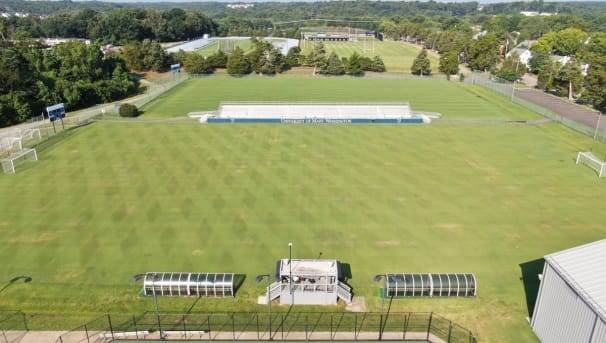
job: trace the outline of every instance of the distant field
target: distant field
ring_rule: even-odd
[[[323,42],[328,53],[334,52],[341,57],[348,57],[355,52],[363,56],[373,57],[374,56],[380,56],[383,60],[389,72],[409,72],[414,59],[415,59],[421,50],[419,47],[402,42],[370,40],[369,41],[347,42]],[[429,57],[433,73],[438,73],[439,58],[430,53]],[[308,54],[313,47],[313,42],[303,42],[303,54]]]
[[[310,77],[306,78],[280,77],[262,77],[252,76],[240,78],[225,76],[212,76],[187,81],[143,107],[144,117],[168,117],[183,116],[190,112],[216,110],[221,101],[297,101],[344,102],[409,101],[413,110],[440,112],[447,118],[481,118],[524,119],[538,118],[536,114],[508,102],[486,90],[452,81],[423,79],[419,80],[343,77]]]
[[[367,40],[369,41],[345,42],[323,42],[328,53],[334,52],[341,57],[348,57],[355,52],[361,55],[370,57],[379,56],[382,58],[389,72],[409,72],[413,61],[419,53],[421,49],[414,45],[402,42],[389,41]],[[215,53],[219,47],[218,41],[222,39],[215,39],[213,43],[197,51],[197,53],[207,56]],[[249,39],[242,40],[238,39],[223,39],[226,40],[232,41],[233,47],[237,46],[246,51],[252,49],[252,45]],[[438,74],[439,59],[435,55],[430,53],[429,57],[431,64],[433,73]],[[301,41],[302,54],[309,54],[313,46],[314,42]],[[228,43],[222,43],[226,46]]]
[[[97,122],[38,146],[40,161],[21,165],[17,175],[0,175],[0,278],[6,285],[0,294],[0,308],[29,312],[29,329],[55,328],[68,329],[108,312],[127,313],[154,312],[153,299],[137,297],[140,286],[130,281],[133,274],[150,271],[235,272],[247,277],[234,299],[159,298],[160,311],[173,313],[221,311],[266,311],[268,307],[255,304],[265,287],[253,281],[255,275],[272,272],[276,260],[288,255],[288,241],[294,242],[293,258],[335,258],[351,265],[354,295],[364,297],[369,311],[381,310],[374,275],[387,272],[476,273],[479,297],[470,299],[395,299],[385,304],[389,311],[435,312],[476,333],[481,342],[537,342],[526,320],[528,313],[524,283],[535,280],[521,280],[521,264],[541,258],[546,254],[605,237],[604,214],[595,202],[606,197],[606,189],[591,169],[573,164],[578,150],[604,151],[603,145],[556,124],[526,125],[511,123],[487,124],[376,125],[204,125],[188,121],[172,123]],[[271,90],[277,99],[290,99],[295,90],[317,92],[312,99],[340,101],[356,99],[352,90],[363,87],[376,101],[409,100],[414,108],[442,112],[446,118],[536,118],[533,114],[471,86],[448,82],[333,78],[301,79],[213,77],[189,81],[144,109],[149,116],[181,115],[191,109],[213,108],[221,97],[231,94],[248,101]],[[329,308],[295,306],[293,311],[344,311],[343,304]],[[32,282],[8,282],[16,276],[31,276]],[[276,313],[289,311],[288,307],[274,306]],[[320,93],[332,89],[332,98]]]
[[[211,43],[203,48],[196,51],[198,53],[204,56],[208,56],[213,54],[217,52],[221,46],[224,52],[226,48],[232,49],[238,47],[246,52],[252,49],[252,42],[248,39],[242,39],[214,38]]]

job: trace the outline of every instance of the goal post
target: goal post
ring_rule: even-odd
[[[603,177],[606,176],[606,163],[595,156],[590,152],[579,152],[577,156],[576,164],[584,164],[588,166],[597,172],[599,177]]]
[[[10,173],[15,174],[15,162],[22,159],[24,160],[30,158],[30,155],[34,161],[37,161],[38,159],[36,150],[32,148],[27,148],[29,149],[24,149],[18,152],[13,154],[6,158],[0,160],[0,163],[5,173]]]

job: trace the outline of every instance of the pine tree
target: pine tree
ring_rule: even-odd
[[[314,76],[318,69],[322,69],[325,68],[326,62],[326,52],[324,46],[322,42],[319,42],[314,45],[314,47],[312,51],[308,57],[309,64],[314,67],[313,74]]]
[[[346,61],[345,65],[345,69],[348,74],[353,75],[362,75],[364,72],[362,63],[361,56],[354,52]]]
[[[342,61],[338,56],[336,53],[332,52],[329,56],[326,63],[320,72],[323,74],[334,75],[342,75],[345,73],[345,69]]]
[[[229,56],[227,64],[227,73],[231,75],[238,75],[249,74],[250,70],[249,64],[242,50],[238,47],[236,47]]]
[[[423,48],[421,51],[415,59],[411,67],[411,73],[415,75],[430,75],[431,71],[430,62],[427,55],[427,51]]]

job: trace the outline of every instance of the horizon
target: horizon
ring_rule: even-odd
[[[294,3],[301,2],[312,2],[341,1],[339,0],[240,0],[242,1],[236,0],[74,0],[74,2],[90,2],[95,1],[117,3],[185,3],[208,2],[231,3],[265,3],[278,2],[285,3],[290,2]],[[459,3],[476,2],[480,4],[495,4],[502,3],[525,2],[531,3],[535,0],[372,0],[370,1],[397,2],[426,2],[433,1],[443,3]],[[601,2],[606,3],[606,0],[549,0],[544,3],[572,3]]]

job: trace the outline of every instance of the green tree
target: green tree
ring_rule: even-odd
[[[345,69],[342,61],[335,52],[332,52],[329,56],[326,62],[320,72],[320,73],[330,75],[341,75],[345,74]]]
[[[417,56],[413,62],[412,66],[411,67],[411,73],[415,75],[430,75],[431,71],[431,68],[429,59],[427,53],[427,51],[423,48],[419,54]]]
[[[598,110],[602,111],[606,110],[606,55],[605,55],[598,59],[594,59],[589,69],[588,74],[585,79],[585,91],[581,98],[590,101]]]
[[[450,75],[454,75],[458,73],[459,69],[459,64],[458,55],[455,51],[451,51],[440,55],[439,64],[439,71],[447,75],[447,79],[450,79]]]
[[[226,68],[228,59],[228,55],[223,52],[223,51],[219,50],[218,51],[211,55],[207,57],[207,61],[210,66],[214,68]]]
[[[213,68],[208,62],[202,55],[195,53],[188,53],[186,57],[184,62],[184,66],[187,71],[192,74],[208,74],[213,72]]]
[[[301,65],[299,60],[301,52],[301,48],[297,46],[295,46],[289,49],[284,62],[286,66],[291,67],[297,66]]]
[[[284,57],[278,49],[274,48],[270,48],[269,50],[266,50],[261,58],[261,66],[259,70],[259,74],[272,75],[282,72],[284,67]]]
[[[143,59],[145,54],[142,48],[142,44],[138,41],[134,41],[125,45],[122,50],[122,56],[126,62],[128,67],[132,70],[139,71],[143,70]]]
[[[322,42],[318,42],[314,45],[313,49],[307,57],[309,65],[314,67],[313,71],[313,75],[315,75],[318,69],[325,69],[327,61],[326,58],[326,53],[324,45]]]
[[[556,44],[557,38],[557,32],[548,32],[539,38],[537,42],[534,43],[530,49],[534,53],[540,53],[549,55],[549,54],[553,53]]]
[[[372,60],[371,61],[369,70],[375,72],[385,72],[386,70],[385,64],[384,63],[380,56],[374,56]]]
[[[496,74],[496,76],[502,79],[510,81],[514,81],[522,77],[525,73],[527,69],[526,64],[519,62],[519,56],[515,53],[508,57],[504,60],[499,70]]]
[[[346,73],[352,75],[360,75],[364,74],[364,68],[362,59],[360,55],[355,52],[349,57],[349,58],[345,60],[344,64]]]
[[[495,66],[499,59],[499,49],[500,41],[495,34],[489,33],[480,38],[471,45],[470,52],[468,57],[470,66],[475,70],[487,71]]]
[[[145,39],[142,43],[141,47],[144,53],[143,60],[143,67],[145,70],[160,71],[166,70],[168,68],[169,60],[168,55],[157,40],[153,40]]]
[[[561,67],[561,63],[549,59],[549,62],[545,64],[541,70],[538,74],[537,82],[539,86],[550,92],[552,91],[560,93],[558,92],[560,91],[555,89],[555,79],[556,75]]]
[[[250,68],[249,63],[240,47],[236,47],[231,53],[228,58],[227,67],[227,73],[231,75],[242,75],[250,73]]]
[[[561,86],[559,87],[567,90],[562,93],[567,93],[569,99],[573,99],[574,94],[580,91],[582,80],[583,82],[583,77],[580,66],[576,59],[571,58],[566,64],[562,66],[556,76],[556,79]]]
[[[557,33],[554,47],[556,54],[564,56],[572,56],[576,55],[580,53],[588,36],[587,34],[581,30],[574,28],[567,28]]]
[[[549,55],[550,54],[540,53],[536,53],[535,51],[529,61],[530,71],[533,73],[538,75],[542,70],[548,67],[551,63],[551,59]]]

